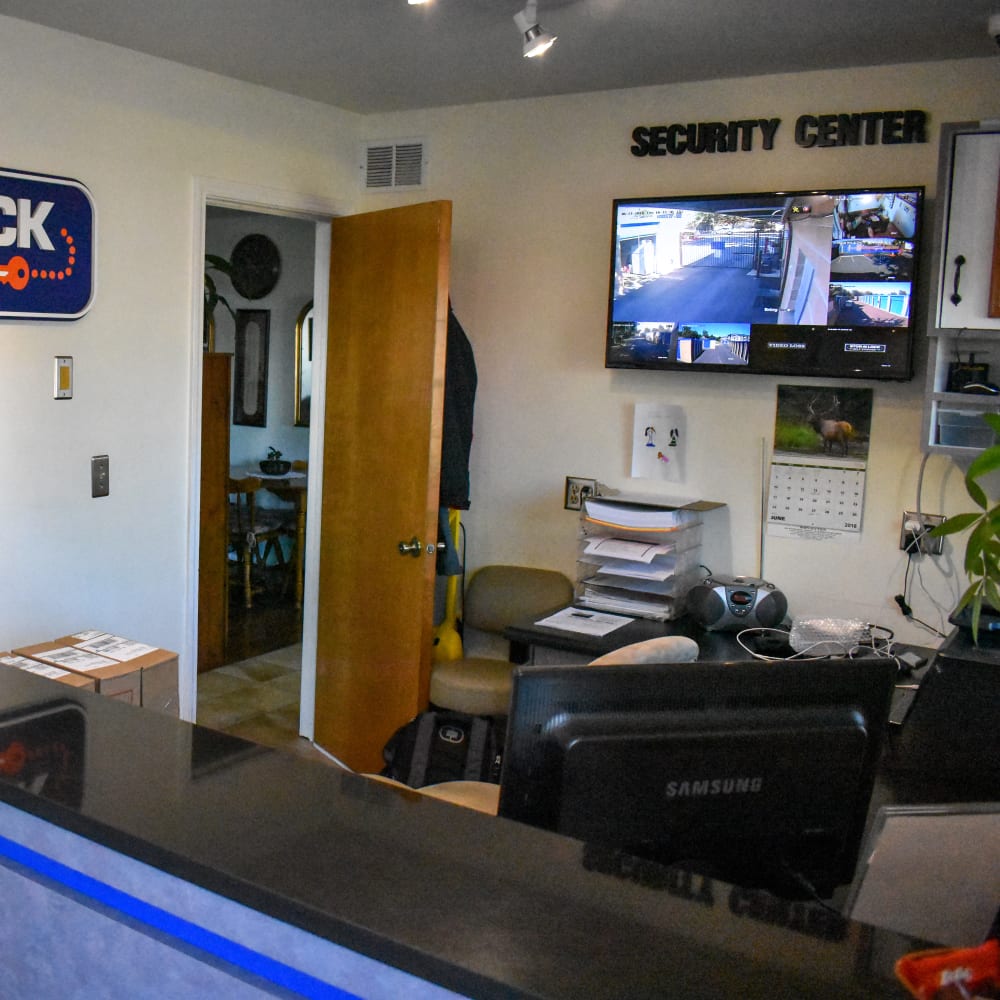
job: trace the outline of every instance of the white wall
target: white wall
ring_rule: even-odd
[[[356,116],[2,17],[0,31],[11,112],[4,120],[3,166],[73,177],[88,185],[97,207],[97,295],[88,316],[73,323],[0,322],[0,461],[9,474],[0,501],[5,572],[0,603],[0,649],[56,637],[85,627],[105,628],[172,649],[182,649],[186,632],[185,582],[196,569],[188,564],[191,392],[196,360],[193,323],[195,179],[208,178],[306,195],[349,207],[356,194]],[[75,395],[71,401],[52,400],[53,355],[75,358]],[[90,456],[110,454],[110,497],[90,499]]]
[[[937,144],[806,151],[784,143],[780,152],[636,160],[626,151],[633,124],[778,115],[789,125],[800,112],[925,107],[934,123],[995,113],[996,62],[985,60],[747,80],[469,107],[366,119],[1,17],[7,100],[3,166],[74,177],[89,186],[97,206],[98,290],[92,312],[73,324],[0,322],[0,458],[8,476],[0,498],[5,580],[0,608],[0,650],[86,627],[104,627],[177,650],[186,636],[185,582],[195,569],[188,564],[191,395],[200,331],[192,328],[194,256],[193,197],[200,177],[331,199],[349,210],[357,204],[357,138],[425,135],[431,144],[431,184],[419,197],[454,200],[453,299],[475,347],[480,376],[473,460],[473,506],[468,516],[470,563],[521,561],[573,570],[576,517],[562,509],[563,475],[584,475],[627,487],[629,409],[636,400],[667,400],[687,407],[692,451],[683,493],[727,501],[714,569],[742,571],[756,567],[760,447],[773,425],[775,379],[707,375],[691,381],[650,373],[608,372],[602,361],[611,198],[618,195],[906,181],[934,185]],[[906,633],[890,599],[901,587],[903,564],[895,545],[901,509],[913,503],[917,472],[922,373],[911,384],[877,386],[865,529],[861,546],[769,542],[765,573],[789,593],[794,612],[860,613]],[[924,508],[953,509],[958,490],[942,459],[928,467]],[[75,357],[76,395],[69,403],[51,400],[53,355]],[[111,497],[90,499],[89,457],[104,452],[111,456]],[[925,572],[932,593],[947,592],[935,569]],[[369,197],[369,208],[417,198]],[[922,617],[935,612],[915,600]]]
[[[811,380],[720,374],[679,375],[603,369],[611,204],[613,197],[805,188],[826,185],[925,184],[934,195],[940,123],[997,115],[998,62],[994,59],[754,78],[448,109],[364,119],[363,130],[373,140],[417,136],[428,140],[430,185],[420,196],[453,199],[452,298],[476,351],[480,377],[473,448],[472,507],[465,516],[470,566],[510,561],[574,570],[576,515],[563,510],[564,475],[593,477],[613,487],[726,501],[727,511],[711,517],[706,557],[715,572],[756,573],[761,501],[762,442],[771,447],[777,384]],[[793,615],[855,617],[891,627],[899,637],[919,642],[934,638],[903,620],[892,597],[902,590],[905,559],[897,548],[902,510],[915,505],[926,344],[918,337],[917,374],[910,384],[876,384],[864,525],[860,542],[817,543],[768,538],[763,573],[787,593]],[[634,126],[749,118],[782,118],[775,150],[636,159],[627,151]],[[929,143],[802,150],[792,140],[797,116],[878,109],[924,109],[931,118]],[[686,409],[689,447],[686,481],[675,486],[630,479],[631,407],[643,401],[679,404]],[[939,626],[958,589],[950,560],[924,566],[911,600],[916,616]],[[948,513],[964,508],[957,470],[946,458],[929,461],[922,494],[925,511]],[[415,199],[383,194],[367,197],[368,207]]]

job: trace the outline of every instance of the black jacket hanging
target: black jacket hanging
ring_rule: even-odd
[[[442,445],[439,505],[443,508],[468,509],[470,504],[469,460],[473,435],[473,416],[477,379],[477,374],[472,347],[449,303],[442,439]]]

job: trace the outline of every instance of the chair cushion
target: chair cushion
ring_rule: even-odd
[[[499,633],[509,625],[529,616],[549,611],[570,603],[573,596],[573,586],[567,576],[557,571],[510,565],[489,565],[481,568],[472,575],[465,597],[463,618],[466,624],[483,631]]]
[[[661,663],[690,662],[698,659],[699,647],[695,640],[681,636],[662,636],[621,647],[591,661],[591,665],[618,665],[642,663]]]
[[[508,661],[488,658],[469,658],[437,662],[432,668],[429,697],[431,704],[438,707],[475,715],[508,715],[514,665]]]
[[[410,794],[421,795],[452,803],[492,815],[497,815],[498,811],[500,786],[495,783],[465,780],[448,781],[415,789],[401,782],[376,773],[364,773],[364,777],[405,791]]]
[[[419,792],[426,796],[449,802],[495,816],[498,812],[500,788],[499,784],[482,781],[455,780],[419,788]]]

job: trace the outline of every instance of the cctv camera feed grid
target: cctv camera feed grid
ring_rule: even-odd
[[[863,190],[628,200],[614,202],[614,236],[606,367],[679,369],[689,366],[779,374],[820,374],[897,379],[910,377],[911,312],[922,188],[904,190]]]

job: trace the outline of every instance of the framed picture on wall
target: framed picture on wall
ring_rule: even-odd
[[[269,310],[237,310],[235,329],[235,351],[233,397],[233,424],[266,427],[269,332]]]

